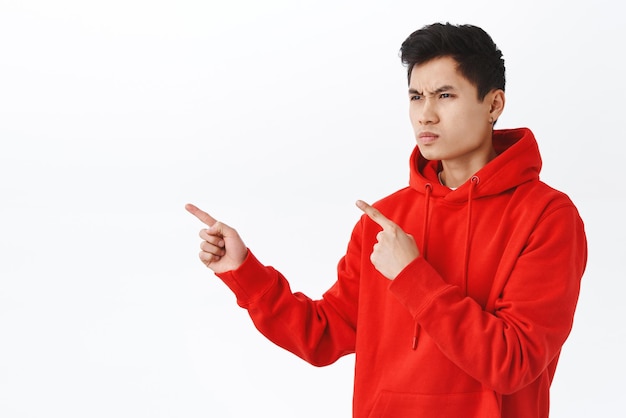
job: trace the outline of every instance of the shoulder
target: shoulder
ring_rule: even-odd
[[[581,222],[578,210],[569,196],[565,193],[539,180],[525,183],[517,187],[513,195],[513,205],[511,209],[521,214],[528,218],[536,218],[538,222],[548,218],[559,219],[563,222],[571,222],[573,219],[576,223]]]
[[[528,204],[544,204],[552,207],[565,206],[574,206],[574,204],[568,195],[562,191],[554,188],[540,180],[536,180],[527,182],[517,187],[515,194],[525,199],[529,199]]]

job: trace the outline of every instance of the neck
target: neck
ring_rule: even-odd
[[[441,183],[451,188],[456,188],[464,183],[497,155],[494,149],[492,148],[489,153],[483,158],[470,163],[444,160],[441,161],[442,165],[442,170],[439,174]]]

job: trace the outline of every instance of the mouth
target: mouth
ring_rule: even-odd
[[[419,142],[426,145],[426,144],[430,144],[434,142],[438,139],[439,136],[433,133],[429,132],[423,132],[419,133],[418,138]]]

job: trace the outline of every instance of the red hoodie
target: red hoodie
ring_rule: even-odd
[[[247,309],[257,328],[273,342],[317,366],[328,365],[344,355],[356,352],[353,414],[355,418],[378,417],[441,417],[520,418],[549,417],[549,390],[562,345],[570,332],[587,255],[584,226],[575,207],[567,196],[539,181],[541,161],[536,141],[530,129],[494,130],[493,141],[498,156],[455,191],[438,183],[439,162],[425,160],[416,148],[411,158],[410,185],[373,205],[415,239],[422,253],[391,282],[376,271],[369,258],[380,227],[364,215],[355,226],[345,255],[338,264],[338,280],[318,301],[291,291],[287,280],[274,268],[262,265],[251,252],[239,269],[218,276],[234,291],[239,305]]]

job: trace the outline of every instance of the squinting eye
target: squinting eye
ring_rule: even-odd
[[[410,100],[412,101],[416,101],[421,99],[421,96],[419,95],[412,95],[414,96],[410,96]]]
[[[442,93],[440,96],[440,98],[448,98],[452,96],[448,93]]]

